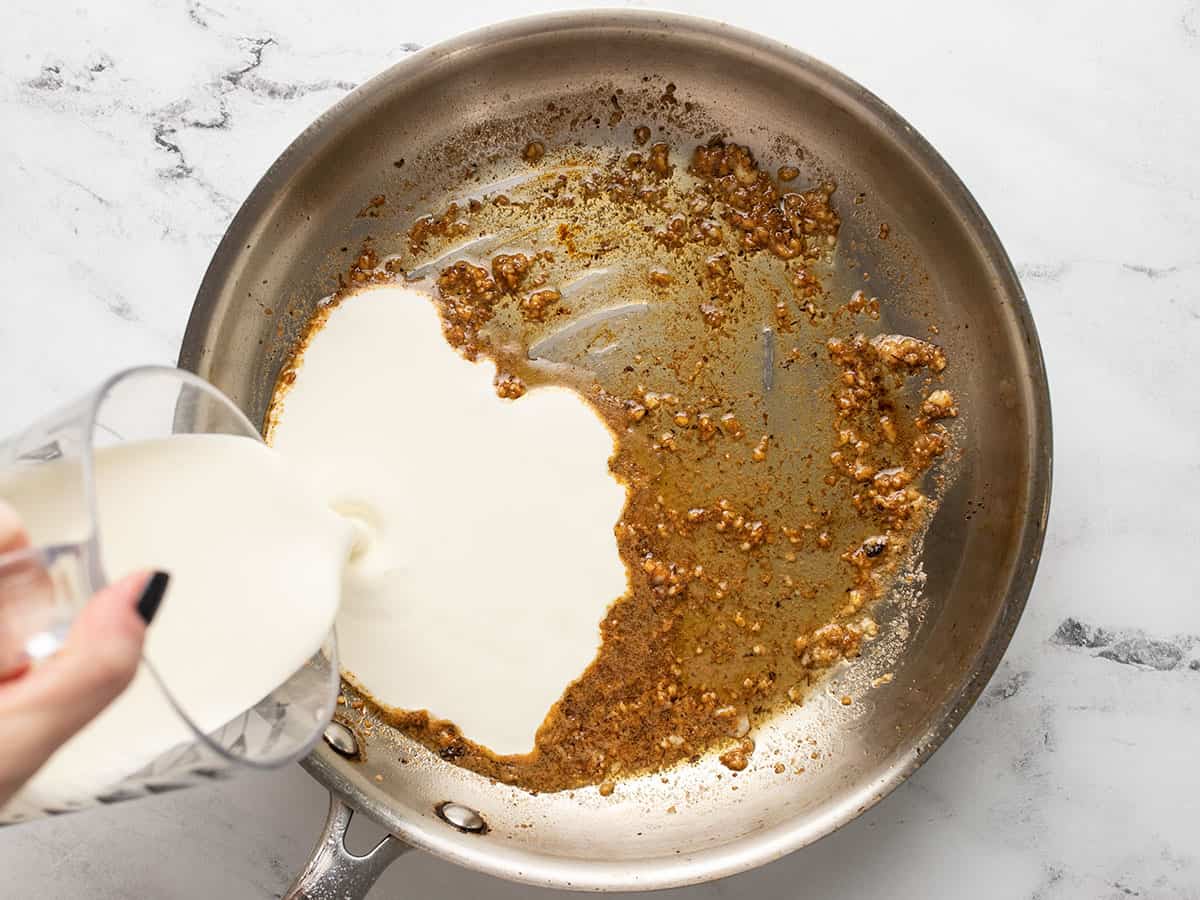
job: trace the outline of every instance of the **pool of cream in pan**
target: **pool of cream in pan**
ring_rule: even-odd
[[[291,384],[274,411],[269,439],[280,453],[302,469],[334,508],[358,521],[359,543],[345,577],[337,624],[343,672],[380,703],[452,721],[472,740],[504,756],[532,751],[536,731],[567,685],[581,674],[597,653],[604,611],[626,590],[627,576],[613,532],[627,494],[607,469],[615,445],[609,429],[579,395],[565,387],[535,386],[516,401],[500,399],[493,385],[494,363],[466,360],[444,340],[437,311],[428,295],[408,286],[381,285],[343,297],[309,338]]]

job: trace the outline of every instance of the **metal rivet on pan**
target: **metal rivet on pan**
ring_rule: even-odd
[[[329,724],[324,732],[324,739],[336,752],[347,757],[356,757],[359,752],[358,741],[351,729],[339,722],[334,721]]]
[[[466,833],[483,834],[488,831],[488,824],[477,811],[463,805],[452,802],[444,802],[435,806],[435,811],[440,818],[458,830]]]

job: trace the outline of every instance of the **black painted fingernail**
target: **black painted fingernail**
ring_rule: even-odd
[[[149,580],[137,604],[137,612],[148,626],[154,618],[159,608],[169,582],[170,577],[166,572],[156,571]]]

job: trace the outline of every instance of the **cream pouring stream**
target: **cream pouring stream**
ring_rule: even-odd
[[[175,698],[204,732],[215,730],[274,690],[318,650],[336,615],[342,574],[354,531],[309,489],[303,474],[265,445],[248,437],[219,434],[180,434],[168,438],[122,443],[95,451],[95,476],[101,550],[106,571],[114,577],[136,569],[159,569],[171,573],[171,586],[147,634],[144,653]],[[187,725],[170,706],[144,664],[125,693],[58,750],[15,800],[51,806],[91,795],[140,769],[167,750],[194,739]],[[90,524],[74,497],[80,489],[74,467],[50,463],[7,473],[0,480],[0,494],[19,512],[35,546],[84,539]]]

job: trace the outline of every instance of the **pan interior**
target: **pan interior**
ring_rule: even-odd
[[[954,368],[950,380],[964,420],[957,474],[926,537],[921,590],[898,592],[876,614],[885,635],[839,677],[837,696],[821,690],[755,734],[762,762],[734,776],[714,759],[623,783],[611,798],[589,789],[532,796],[449,765],[383,725],[370,730],[363,759],[351,762],[322,747],[308,763],[315,776],[404,838],[475,868],[532,882],[599,888],[656,887],[708,878],[766,860],[823,835],[883,795],[939,744],[986,681],[1015,625],[1033,569],[1029,551],[1046,497],[1045,449],[1035,442],[1044,422],[1045,390],[1036,343],[1020,292],[993,233],[944,164],[876,99],[810,60],[729,29],[669,17],[597,13],[519,23],[432,49],[370,82],[316,123],[274,166],[239,213],[204,280],[180,359],[229,394],[254,421],[263,421],[276,379],[319,300],[331,293],[367,238],[397,241],[415,216],[455,200],[466,166],[519,151],[533,133],[550,142],[628,150],[632,129],[645,120],[678,149],[718,134],[750,146],[766,170],[803,160],[806,180],[833,179],[842,223],[831,294],[846,298],[867,273],[871,292],[885,300],[878,330],[920,335],[933,322]],[[477,810],[489,825],[486,834],[462,834],[439,818],[435,810],[448,800]],[[803,760],[804,773],[779,776],[771,767],[777,758]],[[388,198],[389,216],[359,215],[379,194]],[[612,123],[614,95],[630,109]],[[873,687],[870,681],[887,671],[893,681]],[[877,239],[886,222],[890,240]]]

